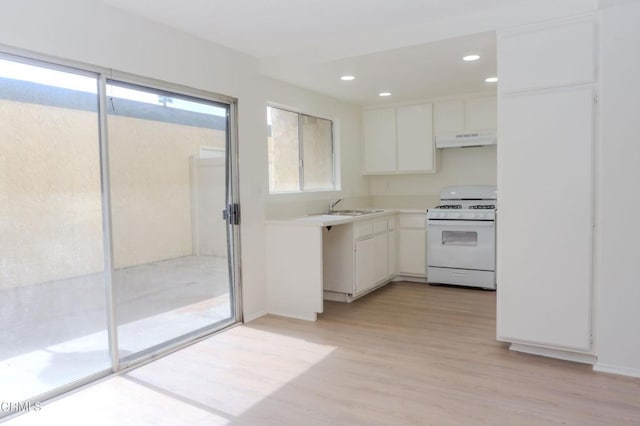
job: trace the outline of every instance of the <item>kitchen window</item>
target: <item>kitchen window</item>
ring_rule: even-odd
[[[269,192],[274,193],[308,192],[315,191],[331,191],[336,189],[334,165],[335,161],[334,155],[333,122],[329,120],[273,107],[267,107],[267,120],[269,129],[268,140]]]

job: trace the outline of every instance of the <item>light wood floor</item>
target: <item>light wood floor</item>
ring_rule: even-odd
[[[26,424],[203,425],[220,424],[245,425],[470,425],[476,424],[505,425],[567,424],[574,425],[640,425],[640,380],[593,372],[590,366],[512,352],[495,340],[495,293],[410,283],[394,283],[351,304],[326,302],[324,314],[314,323],[268,316],[220,334],[123,375],[110,378],[9,422],[11,426]]]

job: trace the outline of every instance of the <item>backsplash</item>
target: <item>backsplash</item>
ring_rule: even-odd
[[[372,196],[372,205],[374,208],[393,209],[425,209],[434,207],[439,204],[439,195],[402,195],[398,196],[388,195],[380,195],[376,196]]]
[[[280,200],[276,199],[268,200],[265,205],[265,217],[268,219],[275,219],[304,216],[309,214],[322,212],[328,210],[330,201],[342,197],[337,196],[325,199],[303,200],[298,200],[284,199]],[[367,196],[363,197],[344,197],[343,201],[334,208],[339,209],[355,209],[370,208],[372,205],[371,197]]]

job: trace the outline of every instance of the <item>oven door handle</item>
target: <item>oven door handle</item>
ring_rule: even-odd
[[[450,227],[495,227],[495,220],[439,220],[427,219],[427,226],[434,226],[441,227],[445,226]]]

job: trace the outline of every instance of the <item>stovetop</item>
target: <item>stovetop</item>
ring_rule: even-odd
[[[432,220],[464,220],[491,221],[495,220],[495,204],[480,204],[466,205],[464,206],[460,204],[443,204],[427,210],[427,219]]]
[[[458,204],[443,204],[445,205],[441,205],[434,207],[437,209],[461,209],[462,207],[462,205]]]
[[[484,205],[484,204],[471,205],[463,207],[461,204],[443,204],[435,207],[435,209],[449,210],[468,209],[474,209],[495,210],[496,207],[495,204],[488,204]]]

